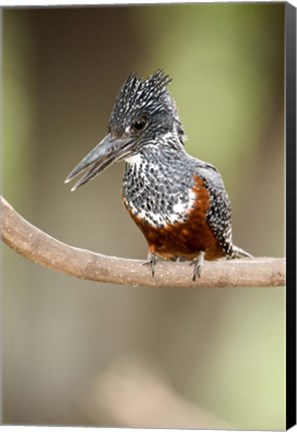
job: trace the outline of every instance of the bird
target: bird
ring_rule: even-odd
[[[201,276],[204,260],[215,260],[223,257],[230,259],[246,257],[253,258],[250,254],[232,243],[232,213],[230,200],[220,173],[214,165],[195,158],[186,152],[185,145],[186,135],[178,114],[176,104],[167,86],[173,80],[160,68],[145,79],[133,74],[128,76],[116,97],[108,125],[108,132],[105,138],[90,151],[67,176],[66,183],[89,168],[70,190],[74,191],[91,180],[114,163],[124,160],[125,164],[122,185],[122,197],[124,204],[130,215],[143,234],[148,244],[148,252],[146,264],[150,265],[153,278],[158,258],[173,261],[189,261],[193,268],[192,281]]]

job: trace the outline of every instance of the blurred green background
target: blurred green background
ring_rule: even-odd
[[[127,214],[120,197],[123,163],[113,166],[94,181],[72,194],[63,182],[70,170],[106,133],[108,118],[119,87],[130,73],[135,72],[145,77],[161,66],[174,79],[170,87],[188,137],[186,148],[192,155],[216,165],[221,172],[233,206],[233,235],[235,243],[257,256],[284,256],[284,4],[209,4],[71,8],[7,9],[3,11],[3,144],[2,148],[3,196],[30,222],[64,242],[109,255],[145,259],[147,246],[144,238]],[[101,425],[135,427],[163,427],[281,429],[285,427],[284,288],[153,289],[99,284],[75,279],[35,265],[3,246],[3,422],[17,424]]]

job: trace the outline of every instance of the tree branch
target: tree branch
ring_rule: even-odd
[[[203,268],[202,277],[194,282],[192,280],[192,270],[187,262],[176,263],[159,261],[157,264],[155,277],[152,278],[149,266],[142,266],[143,261],[111,257],[67,245],[55,239],[32,225],[16,212],[5,199],[1,196],[1,238],[6,244],[24,257],[36,263],[78,278],[102,282],[139,286],[164,287],[235,287],[243,286],[256,287],[284,286],[285,282],[285,258],[268,258],[244,259],[228,261],[224,260],[205,262]]]

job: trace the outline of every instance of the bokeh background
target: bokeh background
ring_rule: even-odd
[[[111,109],[119,87],[130,73],[136,72],[145,77],[160,67],[174,78],[170,88],[188,136],[186,148],[193,155],[219,167],[232,202],[235,243],[257,256],[284,256],[284,4],[197,4],[72,8],[7,9],[3,11],[3,107],[2,190],[6,199],[30,222],[64,242],[110,255],[141,259],[146,257],[146,242],[124,209],[120,196],[123,163],[113,166],[94,181],[72,194],[63,182],[70,170],[105,134]],[[94,425],[137,427],[163,427],[281,429],[285,427],[284,288],[157,289],[101,284],[78,280],[35,265],[3,245],[3,395],[2,422],[11,424]]]

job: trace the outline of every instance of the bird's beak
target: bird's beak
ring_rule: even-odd
[[[114,138],[109,133],[96,147],[92,149],[70,173],[66,178],[65,183],[69,182],[88,167],[92,166],[83,177],[72,187],[71,191],[75,190],[92,179],[97,175],[107,168],[113,163],[122,159],[131,153],[133,145],[136,142],[131,139],[126,137]]]

